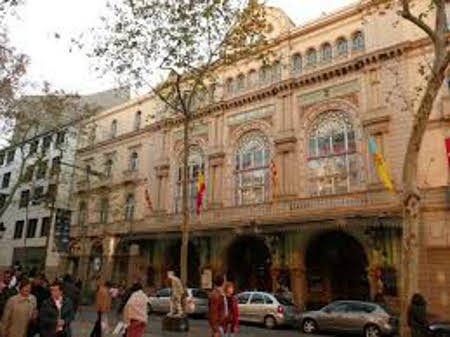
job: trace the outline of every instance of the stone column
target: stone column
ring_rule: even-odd
[[[139,262],[140,252],[139,245],[137,244],[132,244],[130,247],[129,253],[128,270],[128,277],[127,277],[129,285],[133,284],[135,280],[136,280],[140,277],[139,272]]]
[[[210,153],[209,158],[210,176],[209,176],[211,188],[211,195],[209,199],[211,203],[211,208],[217,208],[223,206],[223,169],[225,154],[221,149],[215,149]]]
[[[284,199],[288,198],[295,197],[296,193],[293,187],[295,185],[295,181],[294,168],[290,167],[295,163],[292,159],[296,146],[297,138],[290,133],[286,133],[288,134],[283,135],[275,140],[276,159],[276,163],[278,168],[278,197]]]
[[[304,308],[308,299],[307,294],[306,271],[304,253],[296,249],[292,254],[292,260],[290,268],[291,272],[290,272],[292,292],[293,293],[294,303],[301,308]]]
[[[167,163],[162,163],[156,166],[155,165],[156,176],[159,182],[158,191],[158,198],[157,196],[158,203],[157,208],[158,206],[157,212],[166,212],[167,210],[167,202],[166,204],[168,189],[168,180],[170,169],[170,165]]]
[[[103,276],[105,280],[106,281],[111,280],[113,272],[113,267],[114,263],[113,258],[115,250],[116,243],[114,237],[107,237],[103,239],[103,250],[104,254],[103,271]]]

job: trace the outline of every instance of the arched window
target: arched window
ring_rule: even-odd
[[[360,30],[353,35],[352,43],[352,47],[354,51],[360,51],[364,49],[364,37],[362,32]]]
[[[104,197],[100,199],[99,212],[99,223],[100,223],[104,224],[108,222],[109,205],[109,201],[107,197]]]
[[[309,67],[315,67],[317,62],[317,53],[315,49],[313,48],[311,48],[307,51],[306,56],[306,66]]]
[[[256,87],[258,82],[257,73],[256,71],[252,69],[248,74],[247,85],[248,88],[252,88]]]
[[[259,85],[264,85],[268,83],[270,79],[270,73],[271,67],[268,65],[264,65],[260,68],[259,75]]]
[[[299,54],[295,54],[292,56],[291,65],[293,74],[294,73],[300,73],[302,69],[302,56]]]
[[[342,37],[338,39],[336,45],[337,55],[341,57],[346,56],[348,53],[348,43],[346,39]]]
[[[79,226],[83,226],[86,224],[87,216],[87,205],[86,201],[80,201],[79,206],[78,222]]]
[[[135,115],[134,126],[134,130],[139,130],[141,126],[141,118],[142,112],[139,110],[138,110]]]
[[[111,138],[115,138],[117,135],[117,120],[115,119],[111,122],[111,126],[110,133]]]
[[[229,78],[226,83],[226,87],[227,93],[228,95],[232,95],[234,94],[235,86],[234,82],[232,78]]]
[[[124,217],[126,221],[132,221],[134,218],[135,205],[135,201],[134,194],[128,194],[126,197],[125,202]]]
[[[324,63],[330,63],[332,60],[332,48],[330,44],[328,43],[326,43],[322,46],[321,51],[321,62]]]
[[[138,152],[134,151],[130,154],[129,163],[129,170],[132,171],[137,171],[139,166]]]
[[[105,162],[104,169],[104,174],[106,177],[110,177],[112,176],[113,166],[113,162],[112,158],[107,158]]]
[[[240,92],[244,90],[245,88],[245,76],[244,74],[240,74],[237,79],[237,91]]]
[[[262,133],[255,131],[246,134],[242,137],[237,148],[235,158],[235,181],[236,191],[235,196],[237,205],[243,205],[248,204],[261,203],[267,200],[267,195],[269,184],[269,171],[270,153],[267,140]]]
[[[282,71],[281,67],[281,63],[279,61],[275,61],[272,66],[271,69],[271,82],[277,82],[281,80],[281,75],[282,77],[281,71]]]
[[[318,195],[344,193],[351,191],[355,186],[359,185],[360,178],[358,164],[358,155],[356,151],[355,131],[352,123],[347,113],[340,111],[332,111],[323,113],[317,117],[308,133],[308,188],[311,195]]]
[[[202,151],[199,147],[195,146],[190,148],[189,154],[188,165],[188,206],[190,211],[196,210],[197,189],[198,175],[200,171],[201,171],[205,177],[205,168],[204,155]],[[183,181],[183,167],[181,161],[177,171],[176,181],[175,200],[175,212],[182,212]],[[203,196],[204,200],[203,205],[205,205],[206,192]]]

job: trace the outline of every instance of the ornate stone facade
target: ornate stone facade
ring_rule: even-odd
[[[392,93],[406,92],[420,80],[420,74],[412,72],[425,52],[422,36],[405,23],[391,28],[396,13],[387,11],[382,17],[375,16],[363,25],[366,3],[361,2],[314,21],[303,27],[288,27],[278,38],[275,50],[280,56],[271,79],[254,83],[254,72],[261,67],[258,60],[246,60],[220,74],[224,84],[244,76],[245,86],[225,85],[216,92],[220,102],[212,105],[193,126],[190,142],[201,154],[203,164],[192,164],[192,178],[202,169],[206,179],[207,190],[201,215],[190,214],[189,285],[200,286],[204,270],[226,274],[237,283],[237,289],[260,288],[275,291],[281,282],[289,286],[297,303],[311,306],[339,297],[368,298],[380,290],[380,279],[386,295],[394,302],[397,297],[398,268],[400,259],[401,215],[400,195],[390,195],[380,185],[367,150],[367,137],[374,137],[388,163],[393,184],[399,188],[405,148],[412,116],[404,112],[401,97],[392,98]],[[75,211],[72,228],[72,238],[85,243],[102,238],[103,257],[100,269],[117,282],[139,278],[158,287],[162,286],[168,270],[178,271],[181,215],[177,206],[180,158],[182,154],[181,124],[148,117],[140,129],[133,128],[133,118],[138,110],[146,117],[160,108],[152,96],[146,96],[99,114],[94,120],[99,135],[108,134],[114,120],[117,137],[98,136],[96,141],[79,149],[77,159],[80,165],[90,165],[100,171],[108,154],[115,154],[116,162],[106,187],[94,179],[89,186],[79,183],[74,199],[74,206],[82,200],[89,201],[88,219],[81,224]],[[448,210],[445,192],[448,179],[443,139],[450,134],[448,92],[444,87],[424,141],[419,180],[426,196],[422,246],[424,260],[437,270],[444,256],[450,257]],[[424,265],[423,289],[433,307],[449,311],[450,301],[425,286],[436,279],[446,295],[447,268],[436,272]],[[83,270],[84,261],[92,260],[92,250],[86,249],[87,256],[74,249],[71,259],[86,278],[93,274]],[[96,201],[101,194],[109,197],[109,217],[100,221]],[[131,150],[138,152],[139,164],[133,173],[126,169]],[[133,217],[124,218],[124,203],[128,195],[134,196]],[[279,173],[274,201],[273,183],[268,166],[273,160]],[[332,48],[321,53],[321,48],[327,41]]]

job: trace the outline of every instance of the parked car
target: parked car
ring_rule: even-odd
[[[428,326],[429,334],[430,336],[435,337],[450,337],[450,322],[435,322],[437,323],[433,323]]]
[[[310,334],[322,331],[340,333],[362,333],[366,337],[376,337],[395,334],[398,330],[398,319],[389,314],[386,310],[379,305],[374,303],[358,301],[336,301],[322,308],[321,310],[305,312],[299,315],[299,321],[302,332]]]
[[[244,322],[263,323],[267,328],[271,329],[281,325],[294,325],[297,311],[293,303],[283,298],[278,298],[274,295],[266,292],[258,292],[250,291],[248,292],[244,292],[237,295],[239,311],[239,321]]]
[[[188,295],[186,299],[186,313],[192,315],[206,315],[208,308],[208,295],[206,291],[202,289],[194,288],[188,288],[187,291]],[[149,312],[166,313],[170,312],[170,304],[171,288],[163,288],[156,292],[156,295],[150,297]]]

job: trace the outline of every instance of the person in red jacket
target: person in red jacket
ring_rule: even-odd
[[[229,282],[224,286],[224,291],[226,298],[228,311],[228,315],[225,319],[225,326],[224,337],[232,337],[238,332],[239,324],[239,316],[238,301],[234,294],[234,287],[233,283]]]
[[[225,299],[225,296],[223,292],[224,277],[221,275],[219,275],[214,278],[214,288],[211,293],[209,297],[208,310],[209,308],[208,316],[211,329],[213,337],[222,337],[224,330],[225,317],[227,317],[227,312],[228,312]]]

